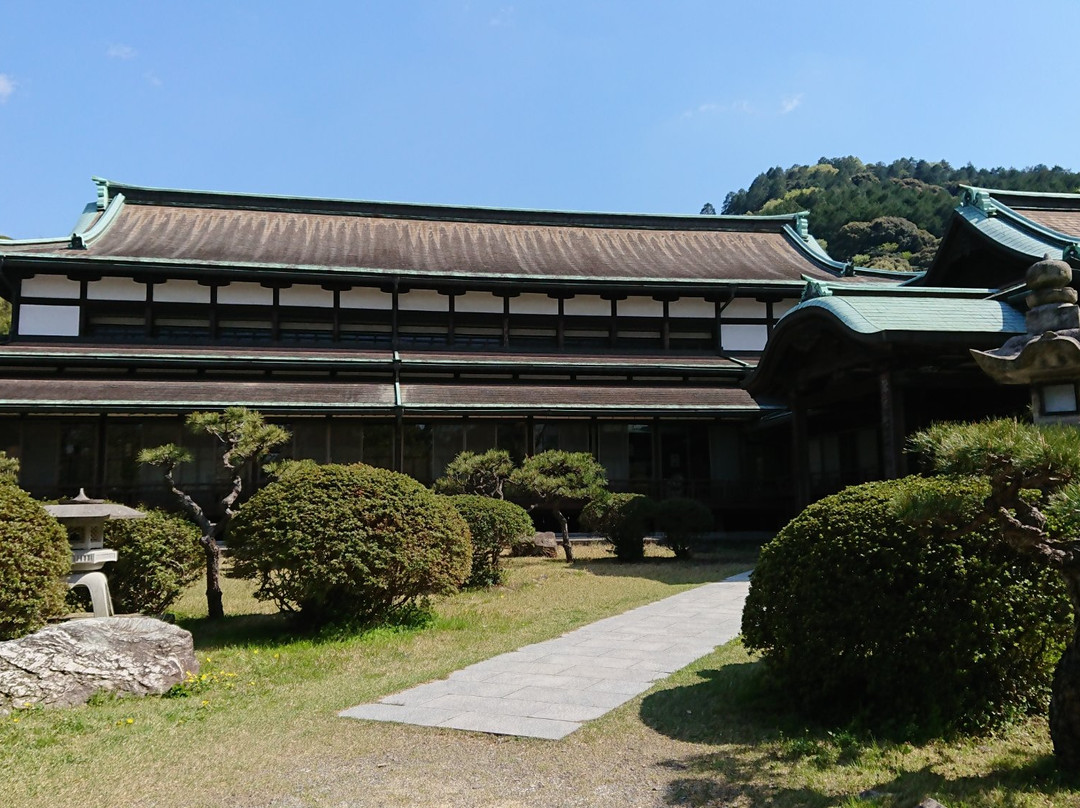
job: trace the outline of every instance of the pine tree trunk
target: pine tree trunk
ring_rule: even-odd
[[[1054,675],[1049,714],[1050,733],[1059,768],[1065,772],[1074,773],[1080,772],[1080,643],[1080,630],[1078,630],[1059,661]]]
[[[208,614],[209,619],[219,619],[224,617],[220,573],[221,550],[217,543],[212,536],[204,536],[201,540],[204,547],[206,563],[206,591]]]
[[[562,529],[562,545],[567,563],[571,563],[574,561],[572,548],[569,537],[568,524],[568,519],[560,512],[556,512],[561,523]]]

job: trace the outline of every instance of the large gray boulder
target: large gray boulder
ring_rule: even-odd
[[[84,703],[96,692],[103,691],[135,695],[160,694],[184,680],[186,672],[198,672],[191,633],[159,620],[145,617],[80,619],[49,626],[31,635],[0,643],[0,714],[27,706],[65,707]]]

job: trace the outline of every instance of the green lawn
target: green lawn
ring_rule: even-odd
[[[247,582],[227,581],[226,620],[214,626],[198,616],[202,595],[192,591],[176,606],[182,623],[194,633],[202,672],[183,698],[102,699],[84,707],[60,711],[26,710],[0,720],[0,791],[12,806],[101,806],[606,805],[863,805],[850,797],[870,788],[889,795],[869,804],[906,807],[931,794],[950,807],[1080,805],[1080,792],[1061,785],[1054,772],[1043,722],[1037,721],[995,739],[919,747],[877,744],[863,738],[812,730],[775,713],[759,694],[758,665],[734,642],[661,683],[653,690],[557,742],[339,719],[337,711],[449,673],[460,667],[747,568],[754,556],[743,549],[696,562],[679,562],[654,549],[644,564],[618,565],[599,548],[574,549],[584,558],[573,566],[547,559],[511,559],[507,585],[437,600],[434,621],[422,628],[382,629],[355,636],[297,637],[269,606],[254,600]]]

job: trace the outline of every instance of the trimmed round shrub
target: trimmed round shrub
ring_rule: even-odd
[[[296,464],[254,495],[235,517],[227,538],[234,564],[232,576],[257,580],[257,598],[274,601],[282,611],[295,612],[312,625],[340,622],[376,623],[418,603],[424,596],[454,592],[469,575],[472,551],[468,526],[451,503],[404,474],[363,465],[330,465]]]
[[[71,552],[65,529],[25,492],[14,485],[0,484],[0,640],[14,639],[32,632],[43,626],[48,620],[64,613],[67,588],[64,578],[71,570]]]
[[[984,481],[971,478],[909,478],[854,486],[809,506],[762,549],[743,613],[742,629],[746,646],[761,652],[772,683],[804,710],[829,722],[860,720],[880,731],[936,735],[956,731],[984,731],[1046,706],[1055,663],[1071,634],[1070,606],[1059,576],[1037,560],[1012,550],[990,527],[969,528],[989,490]],[[927,521],[921,530],[900,518],[901,502],[934,500],[961,503],[951,526]]]
[[[531,543],[534,527],[531,518],[523,508],[511,502],[478,495],[457,495],[450,498],[452,504],[468,525],[472,539],[472,563],[470,575],[466,582],[467,586],[490,586],[502,581],[501,554],[515,543],[527,540]]]
[[[644,540],[655,503],[645,495],[629,493],[614,493],[591,501],[582,509],[581,520],[588,528],[604,536],[612,545],[615,556],[619,561],[628,562],[641,561],[644,557]]]
[[[686,559],[691,557],[694,544],[702,534],[712,530],[714,523],[712,512],[700,501],[682,497],[667,499],[656,504],[654,512],[654,523],[657,529],[665,534],[663,544],[673,550],[677,558]]]
[[[195,525],[181,516],[157,509],[145,509],[146,517],[142,519],[111,520],[106,523],[104,534],[105,546],[118,551],[118,561],[107,564],[103,571],[107,576],[115,610],[120,613],[161,614],[176,600],[186,587],[195,581],[205,567],[205,555],[200,540],[200,531]]]

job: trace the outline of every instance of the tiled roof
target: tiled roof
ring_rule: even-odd
[[[958,333],[989,332],[1005,336],[1025,332],[1024,315],[1007,304],[1000,301],[926,297],[906,298],[881,296],[841,297],[829,296],[808,300],[789,312],[781,322],[789,325],[798,313],[817,309],[828,313],[854,332],[865,335],[883,333],[910,332],[954,332]]]
[[[804,277],[835,279],[844,267],[826,256],[811,238],[800,235],[798,214],[773,217],[677,216],[572,213],[351,202],[161,190],[104,183],[111,200],[109,208],[74,248],[62,241],[11,244],[0,247],[0,255],[125,262],[130,266],[165,263],[206,270],[251,268],[301,270],[339,277],[342,273],[525,281],[726,282],[798,282]]]
[[[51,378],[47,379],[0,379],[0,409],[41,411],[96,411],[173,412],[247,405],[269,412],[339,409],[361,412],[376,410],[390,411],[395,402],[393,386],[389,384],[361,383],[315,383],[271,381],[261,382],[162,380],[136,380]]]
[[[770,407],[757,404],[743,389],[718,386],[653,386],[474,384],[401,384],[397,393],[391,383],[285,382],[276,379],[256,382],[61,378],[40,379],[0,378],[0,410],[44,412],[108,411],[113,412],[184,412],[245,404],[270,414],[310,412],[365,414],[388,414],[399,410],[406,415],[441,414],[497,414],[510,412],[549,415],[585,414],[642,415],[678,412],[700,415],[753,414]]]
[[[689,412],[700,414],[730,412],[759,413],[763,408],[742,389],[716,386],[698,387],[680,385],[675,387],[537,385],[402,384],[402,402],[406,411],[413,410],[460,412],[497,412],[502,410],[526,408],[549,414],[564,414],[582,412],[616,414],[620,413]]]
[[[80,343],[76,345],[17,342],[0,346],[0,364],[71,366],[83,365],[118,366],[178,365],[196,367],[224,365],[237,368],[290,367],[301,370],[342,368],[361,369],[365,367],[389,368],[395,360],[395,351],[272,347],[125,345]],[[581,353],[548,354],[510,351],[474,352],[449,351],[399,352],[397,358],[403,369],[434,368],[458,371],[476,370],[486,372],[538,368],[569,373],[593,370],[616,372],[652,372],[681,373],[740,371],[753,366],[758,359],[753,356],[737,359],[716,355]]]

